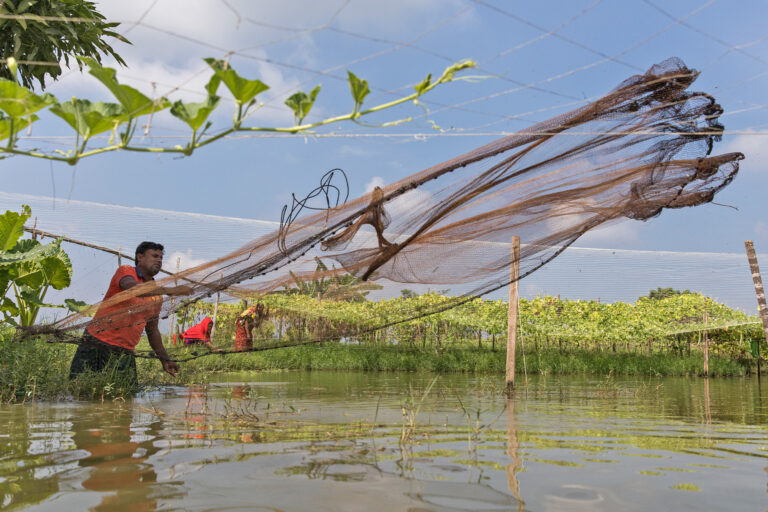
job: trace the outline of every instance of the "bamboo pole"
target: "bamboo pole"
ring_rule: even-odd
[[[709,341],[708,332],[706,329],[702,332],[704,340],[704,371],[707,378],[709,377]],[[706,310],[703,315],[703,319],[705,326],[708,322],[708,315]]]
[[[517,338],[518,304],[518,284],[519,272],[520,240],[518,236],[513,236],[511,243],[511,258],[509,296],[508,312],[506,370],[506,389],[508,393],[514,389],[515,375],[516,344]]]
[[[768,307],[766,304],[766,298],[763,286],[754,245],[752,240],[745,240],[745,246],[752,276],[758,303],[759,314],[761,318],[766,339],[768,342]],[[758,356],[757,365],[758,378],[760,374],[760,359]]]
[[[216,328],[217,316],[218,309],[220,297],[220,290],[217,290],[215,305],[214,309],[213,322],[211,334],[211,344],[213,340]],[[223,273],[220,273],[219,289],[220,289],[220,285],[223,278]]]
[[[121,257],[121,247],[118,247],[117,253],[118,267],[122,266]]]
[[[171,296],[170,310],[171,312],[169,316],[169,324],[168,343],[171,344],[172,342],[173,332],[175,320],[175,296]],[[176,273],[178,274],[180,267],[180,257],[177,257],[176,264]],[[176,279],[174,279],[174,283],[175,287],[178,284]]]

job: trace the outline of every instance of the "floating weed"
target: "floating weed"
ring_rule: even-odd
[[[655,454],[650,454],[630,453],[620,453],[620,455],[625,456],[639,457],[648,458],[668,458],[668,456],[661,455]]]
[[[711,464],[690,463],[692,464],[688,464],[689,466],[698,467],[711,468],[726,469],[730,469],[730,467],[728,466],[712,464]]]
[[[505,470],[505,466],[496,462],[492,461],[483,461],[471,459],[456,459],[451,461],[452,463],[480,467],[488,467],[492,469],[501,471]]]
[[[682,490],[687,491],[698,492],[702,491],[700,487],[694,484],[688,483],[681,483],[674,485],[670,486],[670,488],[677,490]]]
[[[620,463],[621,461],[612,460],[600,459],[589,458],[585,458],[581,460],[583,460],[588,462],[605,463]]]
[[[639,471],[639,474],[653,476],[662,476],[665,474],[664,473],[656,471],[652,471],[646,470],[644,471]]]
[[[697,473],[700,471],[689,469],[681,468],[661,467],[660,467],[656,469],[659,469],[660,471],[675,472],[682,472]]]

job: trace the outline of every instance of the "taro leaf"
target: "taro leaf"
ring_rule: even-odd
[[[125,109],[117,104],[100,102],[92,103],[88,100],[74,98],[71,101],[55,105],[50,108],[50,112],[65,120],[71,126],[85,139],[89,138],[97,134],[110,130],[119,124],[125,113]]]
[[[66,307],[61,305],[49,304],[42,301],[40,297],[40,290],[24,286],[20,290],[20,295],[28,307],[32,306],[40,308],[41,307],[51,307],[55,308]]]
[[[256,95],[269,89],[269,87],[258,79],[254,80],[250,80],[240,77],[235,70],[230,67],[226,61],[218,60],[211,58],[206,58],[205,60],[211,67],[219,78],[227,87],[232,94],[237,103],[241,105],[250,102]],[[209,82],[209,86],[213,86],[212,82]]]
[[[13,127],[15,133],[17,133],[39,119],[37,115],[33,114],[27,117],[15,119]],[[0,140],[4,140],[10,136],[11,128],[11,119],[6,117],[0,117]]]
[[[0,251],[8,251],[12,249],[16,246],[19,239],[22,236],[24,224],[29,218],[31,214],[31,208],[27,205],[22,205],[22,209],[21,213],[7,211],[0,216]]]
[[[360,79],[350,71],[348,71],[348,80],[352,96],[355,103],[354,111],[357,112],[362,104],[365,98],[370,92],[367,80]]]
[[[19,316],[19,311],[15,303],[8,297],[4,297],[0,306],[0,311],[6,312],[13,316]]]
[[[125,110],[121,122],[126,121],[131,118],[137,117],[159,111],[169,107],[171,103],[164,97],[153,100],[132,87],[125,85],[119,84],[116,78],[116,72],[113,68],[103,67],[94,59],[87,57],[79,57],[79,59],[90,67],[89,72],[109,89]]]
[[[64,305],[71,311],[75,313],[81,312],[89,308],[91,306],[83,301],[76,300],[71,298],[64,299]]]
[[[56,103],[56,98],[50,94],[37,95],[28,89],[14,82],[4,79],[0,79],[0,109],[7,113],[11,117],[17,119],[27,117],[36,112],[50,105]]]
[[[47,257],[41,261],[40,266],[45,275],[46,280],[54,289],[59,290],[66,288],[71,284],[72,270],[72,265],[67,255],[63,250],[59,249],[59,253],[54,256]]]
[[[431,84],[431,73],[426,76],[426,77],[422,82],[414,87],[415,90],[418,95],[422,95]]]
[[[310,111],[322,86],[318,85],[307,94],[301,91],[298,92],[289,97],[284,103],[293,110],[296,120],[296,124],[299,126]]]
[[[211,113],[219,105],[220,97],[216,96],[209,96],[205,102],[197,103],[183,103],[180,100],[175,102],[170,109],[171,114],[176,117],[187,123],[190,127],[195,132],[204,124]]]

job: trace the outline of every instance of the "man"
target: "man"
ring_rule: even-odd
[[[178,365],[169,358],[162,344],[162,339],[158,326],[158,319],[162,304],[161,295],[188,295],[192,290],[189,286],[159,287],[129,298],[116,301],[108,301],[114,296],[145,282],[152,281],[155,275],[161,270],[164,247],[159,243],[144,241],[139,244],[135,252],[135,266],[125,265],[119,267],[112,278],[106,294],[93,319],[86,328],[83,338],[72,360],[70,371],[71,380],[87,369],[95,372],[103,370],[113,364],[117,370],[128,373],[128,378],[136,383],[136,369],[134,349],[140,340],[142,330],[146,331],[147,337],[152,348],[161,361],[164,370],[174,377],[178,371]]]

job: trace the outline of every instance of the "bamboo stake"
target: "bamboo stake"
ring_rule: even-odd
[[[171,314],[169,316],[169,324],[168,343],[172,344],[173,335],[173,332],[175,320],[175,296],[171,296],[171,300],[170,307]],[[178,274],[180,267],[180,257],[177,257],[176,266],[176,273]],[[177,286],[177,281],[178,280],[174,279],[174,285]]]
[[[759,314],[761,318],[766,339],[768,341],[768,307],[766,304],[766,298],[759,269],[757,258],[752,240],[745,240],[745,246],[756,293],[758,305]],[[758,379],[760,374],[760,359],[758,356],[757,367]]]
[[[122,266],[121,257],[121,247],[118,247],[117,253],[118,267]]]
[[[704,340],[704,367],[705,375],[708,379],[709,375],[709,341],[708,332],[706,329],[702,332]],[[708,322],[708,315],[706,310],[703,315],[703,319],[705,326]]]
[[[517,329],[518,313],[518,282],[519,272],[520,240],[518,236],[513,236],[511,243],[511,256],[509,297],[508,312],[506,370],[506,389],[508,394],[514,389]]]
[[[211,333],[211,344],[213,341],[216,328],[217,315],[220,297],[220,291],[221,290],[217,290],[215,305],[214,309],[213,322]],[[220,289],[221,282],[223,278],[223,273],[220,273],[219,289]]]

